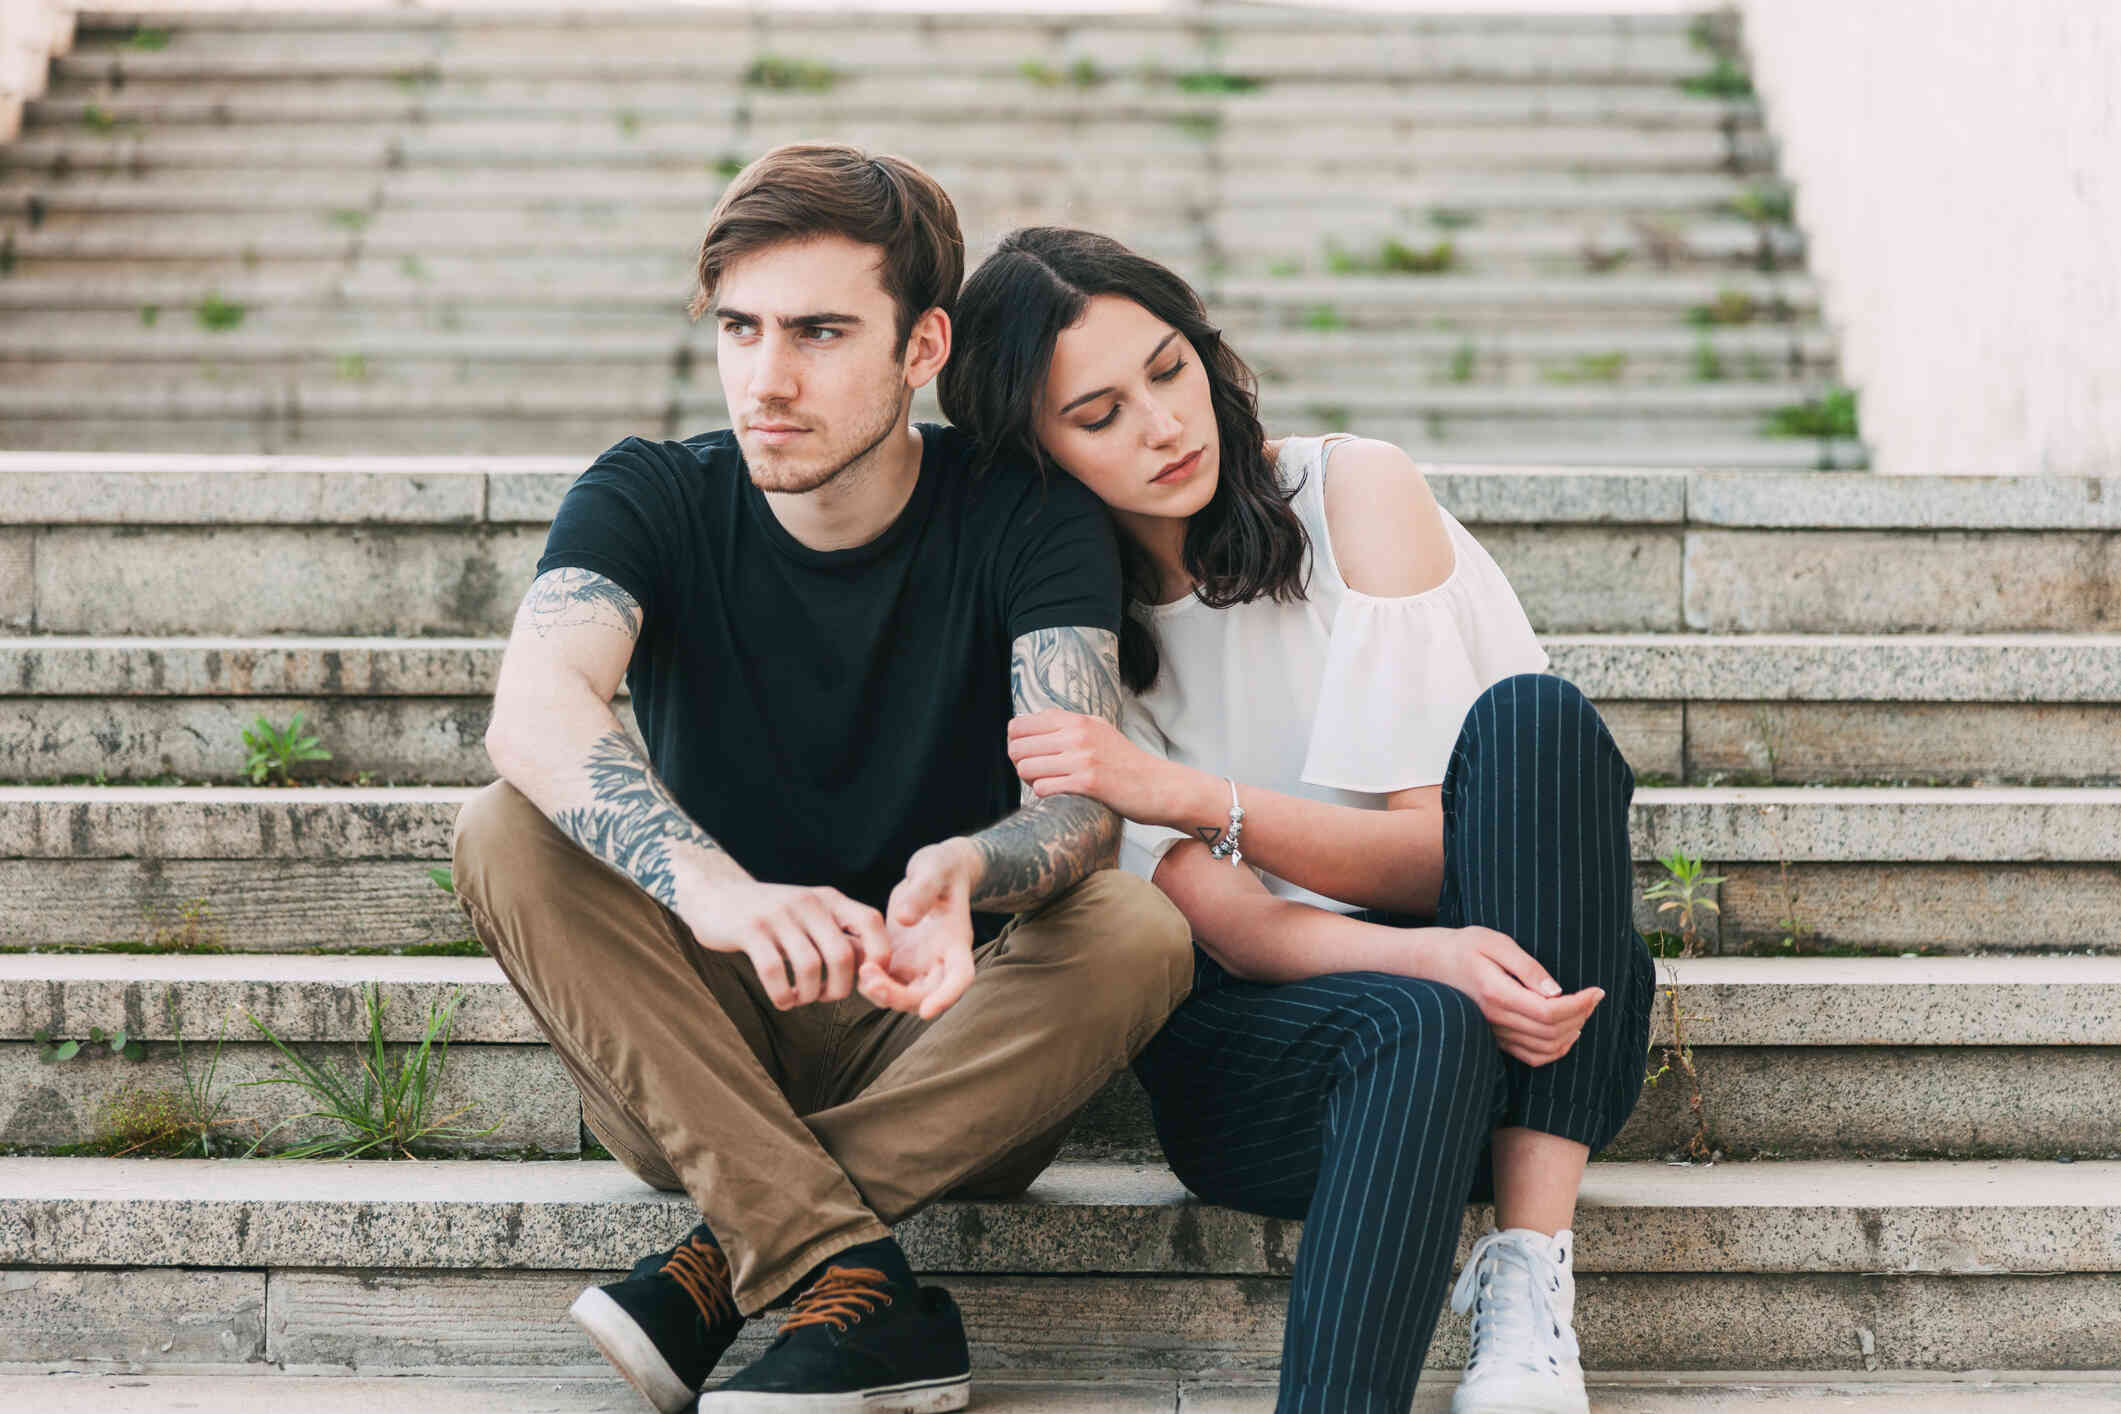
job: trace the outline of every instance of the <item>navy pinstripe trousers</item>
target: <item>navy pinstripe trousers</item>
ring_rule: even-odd
[[[1518,675],[1492,686],[1469,709],[1443,782],[1445,877],[1435,920],[1362,914],[1393,925],[1486,926],[1510,936],[1570,991],[1597,985],[1606,991],[1568,1055],[1539,1069],[1504,1054],[1474,1000],[1445,984],[1376,972],[1331,975],[1289,984],[1248,984],[1197,953],[1195,989],[1136,1062],[1168,1161],[1186,1186],[1207,1201],[1305,1223],[1291,1282],[1277,1414],[1406,1414],[1445,1297],[1466,1202],[1492,1198],[1491,1131],[1521,1125],[1603,1148],[1631,1114],[1643,1083],[1655,965],[1632,920],[1633,875],[1626,821],[1634,776],[1595,709],[1571,683],[1550,675]]]

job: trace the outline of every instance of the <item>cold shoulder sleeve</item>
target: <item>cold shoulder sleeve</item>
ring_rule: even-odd
[[[1471,533],[1445,512],[1456,559],[1446,581],[1421,595],[1382,599],[1346,589],[1335,613],[1302,780],[1314,785],[1371,794],[1442,783],[1467,708],[1491,685],[1515,674],[1545,672],[1549,661],[1504,574]]]

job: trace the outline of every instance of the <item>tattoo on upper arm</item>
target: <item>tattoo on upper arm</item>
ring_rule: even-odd
[[[628,736],[614,729],[594,743],[586,766],[594,804],[562,810],[552,817],[554,824],[584,849],[635,879],[646,891],[668,907],[677,907],[672,847],[684,844],[719,853],[722,846],[691,820]]]
[[[996,911],[1018,911],[1043,901],[1111,862],[1121,832],[1118,817],[1102,804],[1085,796],[1061,795],[1040,799],[1024,789],[1023,808],[972,838],[984,861],[983,877],[972,898],[973,907]],[[1055,708],[1119,721],[1122,698],[1117,663],[1117,636],[1109,631],[1069,627],[1036,631],[1018,637],[1013,646],[1011,680],[1013,706],[1019,715]]]
[[[1017,637],[1013,646],[1011,674],[1012,701],[1018,715],[1053,708],[1119,721],[1122,700],[1118,669],[1117,636],[1110,631],[1070,627],[1035,631]]]
[[[543,638],[555,629],[598,623],[638,638],[643,610],[629,593],[607,577],[579,567],[560,567],[536,578],[519,609],[518,621]]]

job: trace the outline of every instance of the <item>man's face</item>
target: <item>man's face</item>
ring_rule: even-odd
[[[817,490],[904,425],[910,389],[898,340],[896,304],[878,280],[882,251],[834,234],[771,247],[733,262],[721,275],[711,313],[718,326],[718,370],[732,422],[754,484],[766,492],[802,493]]]

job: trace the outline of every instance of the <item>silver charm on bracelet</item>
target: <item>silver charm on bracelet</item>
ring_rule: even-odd
[[[1226,777],[1231,793],[1228,830],[1223,839],[1210,846],[1211,857],[1219,860],[1227,858],[1233,867],[1240,867],[1244,858],[1239,844],[1245,812],[1238,799],[1237,789],[1234,778]]]

